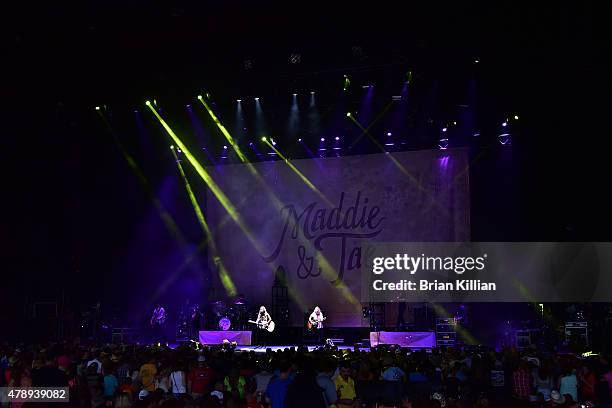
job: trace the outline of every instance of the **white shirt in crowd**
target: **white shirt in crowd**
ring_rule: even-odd
[[[175,371],[170,374],[170,383],[172,390],[172,394],[186,394],[186,377],[184,371]]]

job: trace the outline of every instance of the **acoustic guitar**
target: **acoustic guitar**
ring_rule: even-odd
[[[319,329],[319,323],[320,323],[328,318],[326,317],[324,317],[320,320],[322,321],[312,321],[309,319],[307,323],[307,328],[308,330]]]
[[[275,324],[271,319],[269,322],[265,323],[257,323],[256,321],[252,320],[248,320],[248,323],[251,323],[257,325],[258,328],[261,329],[266,330],[271,333],[272,332],[273,332],[275,328]]]

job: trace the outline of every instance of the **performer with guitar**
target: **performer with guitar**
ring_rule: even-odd
[[[164,324],[166,319],[166,314],[165,310],[161,304],[157,303],[152,315],[150,321],[153,333],[153,342],[165,342],[164,328]]]
[[[270,315],[267,311],[265,306],[261,305],[259,311],[256,321],[250,320],[249,319],[249,323],[255,324],[259,330],[256,331],[257,343],[260,345],[267,345],[268,333],[273,333],[275,326],[275,324]]]
[[[327,319],[323,314],[318,306],[316,306],[313,311],[310,315],[308,319],[307,326],[308,329],[316,334],[316,340],[317,344],[322,344],[323,336],[323,328],[324,330],[323,321]]]

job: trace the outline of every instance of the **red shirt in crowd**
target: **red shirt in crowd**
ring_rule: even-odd
[[[192,369],[189,374],[188,379],[191,383],[191,392],[201,394],[205,393],[210,390],[210,386],[214,378],[214,371],[210,367],[202,366],[197,366]]]
[[[595,395],[596,377],[593,372],[589,372],[582,377],[581,395],[583,399],[587,400],[591,400],[595,399]]]
[[[531,374],[527,371],[521,368],[513,372],[513,388],[514,394],[520,398],[526,398],[530,396],[531,392],[531,387],[533,382]]]

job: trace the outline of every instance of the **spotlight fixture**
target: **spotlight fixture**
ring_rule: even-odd
[[[148,106],[152,105],[151,104],[149,100],[148,100],[144,103]]]
[[[260,139],[264,142],[268,141],[266,140],[268,139],[264,136]]]
[[[325,138],[323,137],[319,140],[322,142],[326,141],[325,140]]]
[[[349,117],[351,117],[351,112],[347,112],[346,116]]]
[[[480,62],[479,59],[474,59],[474,63],[476,63],[476,64]]]
[[[191,108],[191,105],[189,104],[186,105],[187,108]]]
[[[198,99],[200,100],[203,99],[202,95],[198,95],[197,98]]]
[[[224,145],[223,148],[225,150],[227,150],[228,146],[227,148],[227,145]]]
[[[457,122],[455,121],[452,122],[453,125],[457,125]]]
[[[313,95],[315,94],[315,91],[312,91],[310,92],[312,96]]]
[[[387,136],[390,136],[388,137],[392,136],[392,133],[391,132],[387,132]]]
[[[253,142],[249,142],[249,146],[253,146]]]
[[[336,136],[335,139],[337,141],[341,140],[340,139],[340,137]]]
[[[447,132],[448,128],[447,130],[447,127],[443,127],[445,128],[442,128],[442,132]]]
[[[519,116],[518,115],[514,115],[514,119],[517,120],[519,120]]]
[[[297,97],[297,93],[293,93],[293,96],[296,97]]]
[[[502,127],[506,127],[507,126],[507,122],[505,120],[501,125]]]
[[[237,99],[236,101],[237,103],[241,103],[241,99]]]
[[[499,135],[498,134],[498,139],[501,145],[511,145],[511,137],[509,133],[503,133]]]
[[[174,147],[176,146],[172,145],[169,147],[173,150],[176,148]]]
[[[298,142],[300,142],[301,144],[302,140],[301,138],[300,138],[298,138]]]
[[[350,85],[350,78],[346,75],[344,75],[343,90],[346,91],[347,91]]]
[[[99,111],[100,110],[100,106],[96,106],[95,109],[95,110]]]
[[[255,101],[259,101],[259,97],[255,97],[254,99]]]

